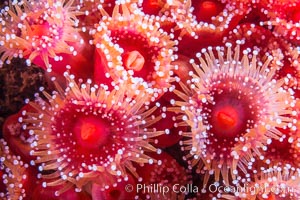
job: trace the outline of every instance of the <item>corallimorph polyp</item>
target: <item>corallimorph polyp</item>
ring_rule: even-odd
[[[146,83],[145,86],[153,89],[155,93],[162,93],[162,89],[166,89],[169,85],[172,73],[172,68],[171,63],[174,59],[173,56],[174,46],[175,42],[171,40],[170,36],[160,28],[160,25],[137,9],[132,13],[126,5],[116,5],[111,17],[107,13],[103,13],[104,16],[101,21],[96,27],[94,35],[94,42],[102,64],[95,67],[95,77],[97,81],[102,73],[108,73],[116,83],[119,79],[130,80],[135,83],[141,81]]]
[[[150,114],[157,108],[146,109],[145,101],[148,97],[141,92],[135,99],[125,93],[126,83],[121,87],[116,86],[114,90],[108,91],[107,86],[101,85],[97,85],[91,86],[91,82],[89,79],[86,84],[77,85],[74,80],[74,76],[67,73],[65,75],[68,81],[68,88],[64,91],[57,85],[58,91],[51,96],[47,93],[44,93],[50,103],[41,100],[31,105],[36,108],[37,112],[28,114],[24,121],[34,125],[27,125],[31,133],[35,135],[35,140],[32,144],[32,155],[38,156],[34,163],[39,164],[39,169],[45,179],[44,186],[66,185],[60,191],[55,192],[58,195],[74,185],[79,189],[89,181],[93,181],[101,185],[106,188],[113,184],[113,176],[122,177],[126,177],[128,170],[135,174],[132,162],[145,163],[154,163],[155,161],[145,154],[148,151],[157,151],[150,143],[154,137],[164,132],[154,132],[146,127],[160,119],[159,117],[155,118]]]
[[[75,22],[76,16],[75,7],[72,7],[73,0],[67,2],[63,0],[59,1],[45,0],[40,1],[23,1],[19,2],[15,1],[11,2],[10,5],[2,9],[1,17],[0,32],[1,48],[0,46],[1,58],[1,65],[4,60],[9,62],[13,57],[28,58],[27,64],[29,65],[33,60],[37,58],[43,62],[47,68],[50,67],[49,62],[49,57],[57,61],[62,59],[56,54],[63,53],[76,55],[77,53],[71,44],[80,40],[79,36],[75,28]]]
[[[278,138],[282,133],[276,128],[282,128],[293,127],[292,117],[288,117],[296,114],[293,109],[295,103],[291,91],[287,91],[282,88],[282,80],[277,81],[273,79],[274,69],[268,69],[268,63],[272,60],[269,56],[264,64],[259,65],[256,59],[256,52],[253,50],[252,60],[249,62],[250,54],[248,51],[242,51],[243,57],[240,61],[240,50],[238,45],[232,53],[231,44],[227,44],[228,50],[220,47],[216,47],[217,56],[215,56],[213,47],[202,51],[203,57],[200,53],[196,54],[200,61],[200,65],[196,64],[194,60],[190,61],[194,68],[195,72],[190,71],[191,79],[187,81],[187,86],[181,83],[183,92],[178,90],[174,92],[184,101],[178,101],[170,100],[174,107],[169,109],[182,114],[182,119],[185,124],[191,128],[190,132],[184,133],[186,139],[181,142],[184,150],[188,151],[186,158],[191,161],[192,166],[198,165],[198,173],[205,172],[204,185],[208,182],[209,174],[213,173],[216,181],[219,181],[220,172],[225,183],[228,184],[229,180],[228,170],[234,179],[240,168],[244,173],[247,173],[247,167],[249,162],[253,159],[254,155],[259,155],[262,147],[266,144],[269,138]]]

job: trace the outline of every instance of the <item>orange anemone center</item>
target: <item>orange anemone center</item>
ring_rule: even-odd
[[[48,24],[44,24],[42,25],[31,25],[32,33],[34,35],[38,37],[42,37],[43,36],[48,35],[49,30],[49,26]]]
[[[219,124],[225,128],[233,128],[236,123],[238,118],[236,110],[233,108],[228,106],[220,110],[217,114],[217,120]]]
[[[145,59],[142,54],[138,51],[134,50],[135,51],[131,51],[124,54],[123,59],[125,66],[128,70],[140,71],[143,67],[145,63]]]
[[[200,8],[201,10],[213,13],[216,13],[217,7],[215,3],[211,1],[205,1],[200,4]]]
[[[149,4],[149,5],[154,6],[159,6],[159,4],[158,0],[148,0]]]
[[[224,103],[219,102],[213,109],[213,110],[211,118],[211,123],[213,130],[212,128],[213,133],[220,137],[236,137],[242,131],[245,118],[245,111],[243,110],[243,106],[242,106],[237,102],[230,104],[232,103],[222,102]]]
[[[106,142],[108,138],[109,132],[107,125],[102,120],[95,117],[88,117],[84,118],[79,118],[74,128],[74,130],[78,144],[82,147],[93,149],[98,148]]]

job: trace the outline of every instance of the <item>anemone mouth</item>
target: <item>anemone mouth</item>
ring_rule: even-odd
[[[123,50],[122,57],[122,61],[126,71],[132,70],[132,77],[141,77],[147,82],[151,83],[153,76],[155,73],[155,59],[160,55],[161,47],[154,45],[149,43],[148,38],[144,35],[138,33],[134,30],[128,30],[117,30],[111,31],[111,37],[113,43],[119,45]]]
[[[214,134],[215,137],[224,138],[229,138],[238,137],[245,133],[247,129],[253,128],[254,125],[257,121],[260,106],[255,99],[263,99],[261,98],[257,98],[258,94],[256,93],[257,97],[249,96],[252,92],[242,87],[242,81],[226,79],[218,79],[224,84],[214,85],[213,89],[211,89],[211,97],[214,101],[210,103],[208,102],[203,105],[204,116],[207,116],[206,124],[210,126],[210,132]],[[261,106],[267,101],[261,100]],[[255,86],[250,86],[253,88]]]
[[[111,91],[103,85],[99,86],[97,85],[91,86],[91,79],[85,84],[78,85],[74,80],[75,76],[65,73],[68,82],[68,86],[64,91],[56,82],[57,92],[52,96],[45,92],[44,93],[50,103],[41,100],[31,104],[37,111],[43,115],[33,112],[26,115],[24,122],[28,124],[27,129],[34,134],[36,140],[32,146],[31,155],[37,156],[34,162],[39,164],[39,170],[45,175],[41,175],[45,180],[44,186],[53,186],[64,185],[56,194],[61,194],[74,185],[80,188],[89,181],[92,180],[100,184],[103,188],[113,184],[115,176],[121,176],[125,177],[129,171],[136,176],[138,176],[133,167],[132,163],[142,163],[155,162],[150,156],[146,155],[144,149],[151,151],[156,151],[156,148],[151,145],[152,138],[161,135],[164,131],[155,131],[147,127],[161,119],[160,117],[156,118],[151,115],[157,107],[146,108],[145,104],[148,98],[147,94],[142,92],[137,96],[134,97],[126,92],[126,85],[120,86]]]
[[[74,132],[76,136],[76,139],[79,145],[84,148],[84,147],[89,148],[100,148],[98,147],[103,146],[108,143],[107,142],[110,133],[107,122],[103,122],[103,120],[96,119],[95,117],[84,117],[78,119],[74,128]]]
[[[174,43],[166,32],[161,31],[159,24],[139,13],[134,13],[130,11],[126,5],[122,5],[122,15],[119,11],[119,6],[117,5],[114,9],[113,15],[110,16],[106,13],[102,23],[97,25],[97,31],[94,35],[94,42],[101,57],[109,62],[109,65],[103,67],[106,74],[107,72],[114,80],[125,79],[129,79],[133,82],[137,79],[142,79],[150,88],[159,88],[159,89],[167,87],[169,84],[172,67],[171,63],[173,59],[173,47]],[[101,70],[97,69],[104,66],[95,66],[96,73]],[[151,31],[151,36],[147,33]],[[117,58],[116,62],[112,61]],[[112,57],[109,55],[115,55]]]
[[[71,136],[72,141],[73,145],[67,141],[71,138],[61,136],[57,139],[57,143],[62,144],[60,148],[66,149],[70,145],[79,152],[84,154],[91,153],[99,155],[101,153],[96,151],[111,149],[112,154],[116,154],[116,147],[110,145],[120,142],[119,146],[127,146],[122,142],[122,135],[126,135],[128,131],[126,127],[128,123],[120,118],[122,110],[116,111],[111,111],[105,114],[106,110],[102,108],[95,109],[97,113],[96,115],[88,111],[88,107],[84,107],[76,105],[73,103],[69,102],[64,109],[61,109],[55,118],[53,126],[57,132],[67,136]],[[103,151],[101,157],[107,157],[105,151]],[[118,127],[118,130],[114,129],[113,126]],[[82,113],[77,111],[80,109]],[[89,148],[89,151],[85,150]]]
[[[127,121],[134,121],[130,115],[125,118],[121,118],[122,114],[126,116],[125,110],[121,108],[117,110],[112,110],[94,105],[90,106],[83,106],[77,103],[74,101],[67,101],[64,106],[58,111],[53,120],[52,127],[55,131],[50,132],[51,136],[55,137],[54,141],[57,149],[61,149],[64,153],[72,162],[72,168],[81,168],[82,163],[88,166],[92,166],[98,160],[100,166],[110,163],[109,158],[112,158],[118,155],[118,151],[127,151],[136,143],[132,142],[128,144],[125,139],[127,137],[133,137],[138,134],[135,129],[128,128],[129,122]],[[90,171],[89,167],[85,168],[82,168],[82,172],[88,172]],[[91,107],[93,111],[90,111]]]
[[[246,124],[243,124],[244,121],[246,117],[245,115],[245,111],[244,107],[245,107],[240,101],[236,101],[236,99],[235,98],[231,96],[221,100],[222,101],[216,101],[216,102],[215,106],[213,106],[211,114],[208,118],[206,123],[211,127],[210,132],[212,136],[220,139],[223,138],[229,138],[238,137],[242,135],[240,134],[246,131]],[[204,110],[210,110],[209,106],[204,108]]]
[[[269,103],[264,97],[260,87],[255,81],[249,80],[245,83],[244,78],[236,76],[234,77],[220,75],[212,81],[211,80],[212,85],[206,85],[210,100],[203,102],[201,97],[195,96],[198,105],[202,108],[201,115],[203,119],[203,124],[206,128],[207,136],[207,143],[214,147],[214,151],[220,155],[226,154],[229,155],[237,143],[237,141],[240,137],[244,137],[249,131],[251,129],[260,124],[261,116],[265,116],[267,113],[263,111],[263,107]]]

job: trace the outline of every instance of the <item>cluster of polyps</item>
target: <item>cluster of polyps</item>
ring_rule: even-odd
[[[2,142],[3,149],[10,147],[13,153],[19,155],[17,162],[24,162],[29,175],[37,182],[34,190],[27,189],[34,185],[25,181],[19,188],[8,186],[22,180],[2,178],[1,195],[11,199],[13,193],[29,199],[58,196],[75,199],[99,199],[154,198],[182,199],[186,197],[239,199],[262,198],[298,198],[299,168],[298,160],[300,141],[299,130],[299,76],[299,3],[293,2],[286,7],[282,3],[227,1],[210,0],[206,1],[165,1],[95,0],[79,1],[26,0],[28,1],[8,1],[1,11],[0,26],[0,42],[1,64],[8,68],[12,59],[20,59],[29,65],[34,64],[47,70],[46,76],[56,75],[56,79],[49,79],[55,86],[54,93],[42,87],[35,99],[17,113],[8,118],[3,129],[3,136],[7,143]],[[292,188],[290,194],[272,192],[216,194],[210,193],[208,185],[217,182],[222,186],[234,185],[238,187],[244,185],[269,184],[269,178],[278,180],[278,184],[285,184]],[[149,191],[142,193],[125,191],[126,184],[159,184],[170,188],[179,181],[184,185],[190,183],[199,188],[196,195],[192,190],[187,193],[170,193],[166,196]],[[7,160],[1,165],[1,170],[8,168],[14,173],[14,169],[4,150],[0,155]],[[171,178],[173,173],[181,178]]]

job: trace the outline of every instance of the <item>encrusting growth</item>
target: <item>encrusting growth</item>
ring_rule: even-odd
[[[86,0],[5,0],[0,2],[0,199],[41,199],[104,200],[117,199],[165,199],[292,200],[298,200],[300,196],[300,130],[300,0]],[[243,188],[263,187],[288,187],[292,189],[287,193],[275,191],[258,192],[238,191]]]

